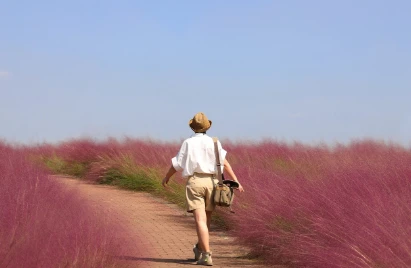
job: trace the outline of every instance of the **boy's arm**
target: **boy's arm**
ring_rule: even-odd
[[[231,166],[227,160],[226,158],[224,161],[224,169],[230,176],[235,181],[239,183],[239,188],[237,188],[241,191],[239,192],[244,192],[244,190],[242,186],[239,182]]]
[[[174,169],[173,165],[171,165],[167,173],[162,182],[162,185],[165,187],[168,183],[170,179],[176,172],[175,167]]]

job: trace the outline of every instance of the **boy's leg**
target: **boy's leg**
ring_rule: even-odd
[[[208,233],[210,230],[212,215],[212,211],[206,211],[207,223]],[[202,250],[199,241],[196,246],[201,250]]]
[[[212,211],[206,211],[207,223],[208,230],[210,231],[211,221],[212,215]]]
[[[195,209],[193,212],[196,225],[196,229],[199,243],[198,244],[200,249],[205,252],[210,252],[209,241],[208,223],[208,219],[206,211],[203,209]]]

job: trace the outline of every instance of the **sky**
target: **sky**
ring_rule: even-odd
[[[203,112],[214,122],[207,134],[237,141],[270,139],[308,143],[342,143],[365,138],[390,141],[411,146],[411,5],[411,1],[347,0],[222,1],[213,0],[205,1],[120,1],[78,1],[0,1],[0,139],[22,143],[59,142],[74,138],[89,137],[99,139],[114,137],[150,138],[165,141],[178,141],[192,134],[187,122],[198,112]]]

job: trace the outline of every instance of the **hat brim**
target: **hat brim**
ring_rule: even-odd
[[[191,129],[195,132],[204,132],[208,130],[211,126],[212,125],[212,121],[211,120],[207,120],[209,121],[209,126],[199,129],[193,128],[192,123],[193,123],[193,119],[192,118],[189,122],[189,125]]]

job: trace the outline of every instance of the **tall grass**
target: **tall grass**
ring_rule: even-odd
[[[23,148],[16,148],[0,142],[0,267],[115,267],[117,263],[113,256],[122,254],[122,247],[127,245],[127,241],[118,241],[113,237],[113,233],[117,235],[120,230],[102,215],[93,210],[78,196],[77,192],[67,190],[54,179],[50,178],[45,170],[27,160],[28,150]]]
[[[338,147],[334,149],[301,147],[293,152],[288,161],[284,160],[282,167],[277,170],[275,165],[269,168],[261,169],[270,154],[272,160],[278,148],[276,144],[267,144],[259,150],[263,158],[253,153],[253,160],[260,169],[237,166],[237,170],[249,188],[248,194],[239,197],[236,207],[238,214],[231,220],[238,226],[233,230],[241,240],[252,247],[255,253],[265,256],[267,261],[272,264],[279,263],[300,267],[411,267],[411,227],[411,152],[399,147],[372,142],[358,142],[346,147]]]
[[[228,151],[228,158],[247,192],[237,195],[234,207],[236,214],[220,213],[242,243],[251,246],[254,255],[263,257],[267,264],[284,264],[294,267],[411,267],[411,230],[409,223],[411,219],[411,151],[399,146],[371,141],[361,141],[330,147],[325,145],[309,146],[297,143],[291,145],[270,141],[260,143],[246,144],[222,143]],[[178,144],[163,144],[129,139],[122,142],[111,140],[99,143],[91,141],[73,141],[56,146],[43,160],[55,158],[64,163],[77,163],[77,156],[88,169],[83,176],[91,180],[119,185],[127,188],[152,192],[182,203],[184,199],[184,180],[178,177],[173,179],[173,191],[162,190],[160,182],[178,148]]]
[[[161,184],[162,177],[171,164],[170,160],[170,156],[176,153],[179,145],[147,141],[127,139],[122,142],[112,139],[105,142],[96,142],[90,139],[85,140],[73,140],[62,143],[56,146],[44,145],[32,149],[33,158],[41,160],[53,172],[59,174],[65,174],[73,176],[77,176],[95,183],[115,185],[127,189],[141,191],[146,191],[165,198],[183,207],[185,204],[185,187],[182,178],[177,176],[170,185],[170,188],[164,189]],[[78,167],[80,164],[83,168],[81,174],[78,174]],[[43,150],[43,146],[53,149]]]

